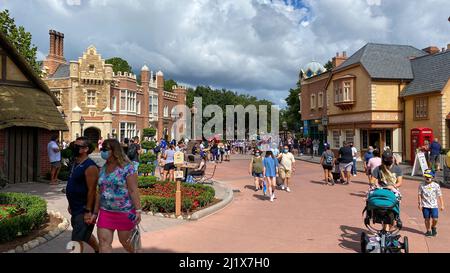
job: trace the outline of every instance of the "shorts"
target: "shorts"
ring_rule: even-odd
[[[136,215],[135,209],[130,212],[117,212],[100,209],[97,223],[97,227],[105,229],[123,231],[128,231],[132,230],[135,226],[134,222],[129,218],[130,214]]]
[[[263,173],[260,173],[252,172],[252,176],[255,177],[259,178],[263,178]]]
[[[71,217],[71,224],[73,229],[72,234],[71,240],[73,241],[84,242],[88,242],[92,234],[95,225],[93,224],[89,225],[84,222],[84,214],[82,213]]]
[[[58,168],[62,167],[61,166],[61,161],[54,161],[56,162],[52,162],[50,163],[51,167]]]
[[[322,165],[323,169],[326,170],[332,171],[333,167],[334,166]]]
[[[166,163],[164,166],[164,170],[167,171],[175,169],[175,167],[174,163]]]
[[[431,163],[437,164],[440,160],[440,155],[432,155],[429,157],[431,157],[430,159]]]
[[[422,208],[423,215],[424,219],[428,219],[432,218],[434,219],[438,219],[438,212],[439,212],[438,208]]]
[[[293,171],[282,168],[279,168],[279,174],[282,179],[289,178],[291,177],[292,173],[292,172]]]
[[[351,172],[353,164],[353,162],[348,162],[350,163],[339,163],[339,166],[340,170],[344,171],[345,172]]]

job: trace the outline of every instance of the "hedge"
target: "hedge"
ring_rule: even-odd
[[[141,144],[141,148],[143,149],[150,150],[156,147],[156,142],[152,141],[142,141]]]
[[[154,137],[156,134],[156,129],[154,128],[144,128],[143,131],[143,136],[146,137]]]
[[[167,198],[163,197],[146,195],[141,195],[141,204],[143,209],[148,211],[159,212],[163,212],[170,213],[175,211],[175,197],[171,198]],[[189,212],[193,205],[195,200],[197,200],[199,207],[204,207],[213,201],[215,196],[215,192],[214,188],[206,185],[196,184],[188,184],[182,183],[182,187],[190,187],[196,189],[204,191],[194,200],[190,198],[182,198],[182,211]],[[146,177],[138,177],[138,188],[149,188],[158,183],[162,184],[169,183],[176,184],[172,182],[166,182],[158,181],[156,177],[152,176]]]
[[[47,211],[47,205],[45,200],[40,197],[22,193],[0,193],[0,204],[6,205],[9,204],[15,205],[26,210],[26,213],[10,218],[3,219],[0,223],[0,242],[5,242],[13,240],[17,237],[27,235],[34,229],[38,228],[46,221]]]
[[[151,173],[155,170],[155,166],[152,164],[139,164],[138,169],[138,173],[140,174],[147,175]]]
[[[153,163],[156,159],[156,155],[151,153],[146,153],[141,155],[140,156],[140,163]]]

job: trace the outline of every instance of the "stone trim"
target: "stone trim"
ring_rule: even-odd
[[[54,238],[55,238],[63,232],[69,227],[69,221],[59,212],[57,212],[52,210],[48,212],[49,216],[51,216],[62,220],[62,223],[59,224],[58,227],[44,235],[40,237],[38,237],[22,245],[18,246],[14,249],[4,252],[5,253],[23,253],[28,251],[41,245],[46,243]]]

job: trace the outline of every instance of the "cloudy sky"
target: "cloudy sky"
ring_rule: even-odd
[[[268,99],[282,106],[290,88],[296,85],[299,70],[312,60],[325,63],[338,52],[346,51],[349,56],[368,42],[408,44],[420,49],[432,45],[444,48],[450,41],[450,25],[448,18],[450,10],[447,0],[227,0],[0,0],[0,9],[8,9],[18,25],[22,25],[33,34],[33,41],[39,48],[39,60],[48,54],[48,30],[53,29],[65,33],[65,55],[67,60],[76,60],[90,44],[94,44],[104,58],[119,56],[129,61],[136,72],[146,63],[153,71],[162,70],[166,77],[191,86],[208,85],[217,88],[226,88]]]

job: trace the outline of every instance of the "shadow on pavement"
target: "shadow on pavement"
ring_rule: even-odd
[[[355,250],[353,251],[360,252],[361,248],[361,245],[360,240],[362,232],[367,232],[366,230],[361,228],[353,227],[342,225],[340,228],[342,232],[340,241],[339,245],[341,248]]]
[[[253,191],[255,191],[255,188],[257,188],[253,185],[248,185],[244,186],[245,189],[249,189]]]
[[[411,228],[407,227],[403,227],[401,231],[399,232],[408,232],[421,235],[424,235],[424,233],[425,232],[421,231]]]
[[[327,184],[323,181],[315,181],[311,180],[310,183],[322,185],[326,185]]]
[[[260,200],[265,201],[269,200],[269,197],[267,196],[255,194],[252,196]]]
[[[351,196],[361,197],[362,198],[366,198],[367,194],[365,193],[350,193]]]
[[[360,181],[354,181],[352,179],[350,183],[353,183],[365,185],[369,186],[369,182],[367,181],[364,182]]]

